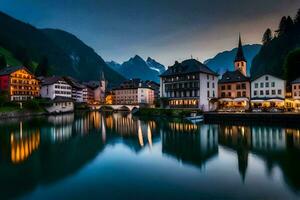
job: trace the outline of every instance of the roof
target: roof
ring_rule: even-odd
[[[274,77],[278,79],[285,80],[277,76],[270,74],[263,74],[261,75],[260,75],[254,78],[255,77],[251,77],[251,81],[254,81],[264,76],[270,76]]]
[[[42,85],[51,85],[57,83],[59,81],[66,81],[61,77],[57,76],[53,76],[51,77],[47,77],[43,79],[42,80]]]
[[[244,82],[249,81],[250,83],[250,78],[244,75],[239,71],[241,70],[237,70],[233,71],[226,71],[222,76],[222,77],[219,81],[219,83],[227,83]]]
[[[212,70],[207,66],[200,62],[194,59],[188,59],[190,60],[186,60],[181,63],[179,63],[176,61],[174,65],[168,68],[165,72],[160,75],[162,77],[176,75],[193,73],[199,72],[197,73],[204,73],[213,75],[218,76],[218,74]]]
[[[244,61],[246,62],[246,58],[245,60],[243,49],[241,40],[241,36],[239,34],[239,43],[237,52],[235,60],[235,62]]]
[[[23,69],[30,73],[31,74],[32,74],[26,67],[22,66],[9,66],[11,67],[7,67],[1,70],[0,72],[0,76],[3,75],[8,75],[18,70]]]
[[[291,84],[296,84],[300,83],[300,77],[291,82]]]
[[[70,85],[74,88],[80,89],[84,89],[86,87],[78,82],[78,81],[71,77],[64,77],[64,80]]]

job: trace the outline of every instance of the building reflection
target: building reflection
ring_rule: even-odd
[[[66,115],[62,115],[50,116],[48,118],[48,122],[50,123],[50,127],[48,127],[44,129],[42,129],[43,133],[46,132],[48,133],[45,133],[51,136],[51,141],[54,142],[62,142],[68,140],[72,135],[72,130],[74,119],[74,114],[64,114]]]
[[[179,161],[187,164],[191,164],[201,168],[207,161],[215,156],[218,152],[218,126],[214,125],[205,125],[199,126],[192,124],[188,124],[184,122],[170,122],[165,127],[162,132],[162,151],[165,155],[169,155],[176,158]]]
[[[23,162],[29,158],[32,153],[36,151],[39,147],[40,143],[40,133],[39,129],[24,129],[23,131],[23,125],[22,120],[19,124],[19,130],[12,131],[10,134],[10,154],[11,162],[14,164],[19,164]]]

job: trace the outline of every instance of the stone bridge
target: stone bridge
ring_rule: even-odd
[[[124,111],[128,111],[132,112],[139,109],[140,106],[138,105],[90,105],[90,107],[94,110],[107,110]]]

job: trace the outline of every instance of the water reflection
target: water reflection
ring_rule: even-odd
[[[287,128],[281,127],[220,125],[214,124],[197,125],[178,120],[153,120],[136,118],[127,113],[102,114],[98,112],[90,112],[88,113],[62,115],[23,120],[13,120],[0,123],[0,143],[1,147],[0,160],[0,180],[6,183],[0,186],[0,196],[6,198],[19,197],[32,191],[40,185],[46,186],[64,179],[75,174],[94,160],[103,152],[105,148],[121,144],[127,148],[139,158],[140,152],[156,153],[153,148],[159,149],[163,153],[156,155],[163,159],[170,158],[186,167],[192,166],[197,168],[199,173],[206,173],[201,169],[209,167],[210,161],[225,159],[220,154],[220,150],[233,153],[237,160],[236,169],[241,179],[243,184],[247,184],[246,180],[251,178],[249,166],[251,162],[251,154],[254,161],[260,160],[264,162],[269,175],[261,178],[270,179],[273,169],[277,168],[281,171],[284,181],[292,191],[298,193],[300,189],[300,128],[291,127]]]

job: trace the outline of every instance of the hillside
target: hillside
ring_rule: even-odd
[[[25,62],[18,58],[18,55],[22,55],[25,60],[37,61],[38,63],[45,55],[48,59],[51,67],[52,74],[72,76],[75,78],[83,81],[88,80],[98,80],[102,69],[110,83],[118,83],[124,79],[123,77],[113,70],[109,68],[100,56],[96,54],[93,50],[77,38],[71,34],[63,31],[48,29],[40,30],[28,24],[15,19],[1,12],[0,13],[0,26],[6,28],[1,28],[0,35],[0,46],[6,49],[10,52],[17,58],[24,63]]]
[[[255,78],[266,73],[268,73],[282,78],[286,78],[284,75],[284,63],[287,56],[290,52],[300,47],[300,11],[294,22],[291,17],[283,17],[279,25],[279,29],[274,33],[275,37],[269,36],[269,41],[264,44],[261,49],[257,56],[253,59],[251,71],[251,76]],[[296,78],[300,76],[300,74],[295,74]]]
[[[12,53],[5,49],[1,47],[0,48],[0,55],[4,56],[6,60],[7,64],[8,65],[13,66],[17,66],[21,65],[21,62],[14,57]]]
[[[219,73],[219,74],[223,74],[226,70],[233,70],[233,63],[237,52],[237,48],[235,48],[229,51],[226,51],[219,53],[214,57],[203,62],[213,70]],[[258,44],[255,44],[251,45],[244,45],[243,48],[245,57],[247,61],[247,73],[250,74],[251,63],[253,59],[257,54],[259,51],[261,47],[262,46]]]

